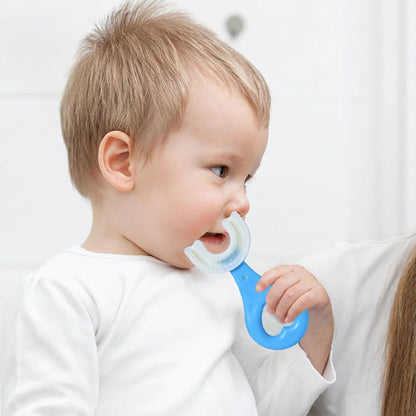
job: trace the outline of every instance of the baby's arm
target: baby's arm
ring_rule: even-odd
[[[60,280],[33,275],[28,279],[11,340],[14,345],[13,352],[4,375],[5,384],[2,398],[3,414],[10,416],[24,415],[61,416],[73,415],[88,416],[94,414],[97,403],[98,383],[97,347],[95,342],[94,327],[84,304]]]
[[[271,286],[266,298],[266,302],[269,312],[273,313],[281,323],[291,322],[306,309],[309,311],[309,325],[305,335],[299,344],[306,353],[312,364],[319,373],[323,374],[330,354],[334,329],[334,323],[331,303],[326,290],[313,275],[300,265],[282,265],[269,270],[262,276],[257,285],[257,290],[261,291]]]

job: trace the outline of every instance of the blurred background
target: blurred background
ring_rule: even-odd
[[[248,220],[252,236],[250,262],[262,269],[281,262],[289,262],[342,241],[381,239],[416,231],[416,2],[409,0],[209,0],[176,0],[169,3],[188,12],[249,58],[260,70],[268,81],[272,95],[272,111],[269,146],[257,176],[247,188],[253,207]],[[116,0],[22,0],[0,0],[0,115],[2,131],[0,165],[0,272],[3,297],[10,289],[11,281],[73,243],[81,243],[88,233],[91,219],[89,204],[74,191],[69,179],[66,156],[59,125],[59,101],[79,42],[94,25],[121,2]]]

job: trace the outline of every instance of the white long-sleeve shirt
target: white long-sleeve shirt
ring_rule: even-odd
[[[315,400],[334,380],[333,367],[329,365],[323,377],[317,373],[299,345],[284,351],[271,352],[255,344],[244,329],[241,301],[238,290],[229,274],[205,274],[195,269],[185,271],[176,269],[152,257],[93,253],[74,246],[49,261],[27,279],[14,330],[14,354],[9,361],[6,372],[2,416],[132,416],[157,415],[204,416],[305,415]]]
[[[355,244],[342,243],[335,248],[307,258],[300,262],[306,268],[314,274],[324,285],[328,291],[333,305],[335,324],[335,332],[333,346],[333,360],[337,373],[337,381],[327,389],[317,401],[310,413],[310,416],[376,416],[380,415],[384,358],[387,329],[393,300],[398,282],[411,251],[416,245],[416,235],[390,239],[386,241],[366,242]]]

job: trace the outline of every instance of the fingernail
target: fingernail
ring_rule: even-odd
[[[261,291],[261,284],[257,284],[255,288],[256,290],[257,291]]]

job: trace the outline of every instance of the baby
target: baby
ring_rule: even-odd
[[[333,329],[331,306],[326,292],[316,279],[300,266],[281,266],[264,275],[257,290],[271,286],[267,306],[282,321],[292,320],[305,309],[310,309],[310,326],[301,344],[284,351],[269,351],[255,344],[245,331],[241,299],[230,274],[210,275],[195,270],[183,251],[198,238],[215,254],[226,249],[229,239],[220,221],[236,210],[244,219],[250,206],[244,189],[259,167],[268,139],[270,96],[266,82],[252,64],[208,30],[182,13],[166,10],[158,1],[124,4],[83,40],[61,102],[62,131],[68,153],[70,175],[77,190],[92,202],[93,220],[91,230],[83,246],[73,246],[49,261],[27,279],[16,323],[14,356],[7,369],[3,416],[34,415],[124,416],[153,415],[303,415],[334,379],[330,353]]]

